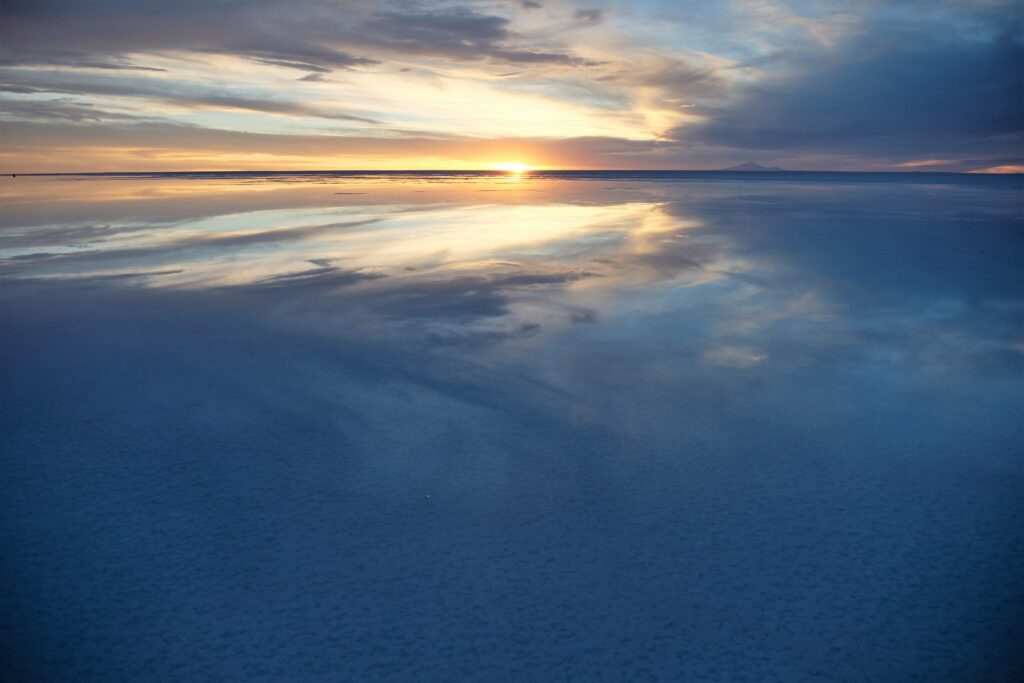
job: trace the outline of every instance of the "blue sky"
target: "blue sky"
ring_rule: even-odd
[[[107,170],[485,168],[507,161],[552,168],[717,168],[751,160],[789,168],[879,170],[1020,170],[1022,166],[1022,5],[1013,1],[785,2],[780,0],[585,2],[566,0],[494,0],[486,2],[302,0],[284,3],[261,0],[3,0],[2,135],[0,166],[6,172]]]

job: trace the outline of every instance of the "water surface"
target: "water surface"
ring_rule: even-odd
[[[496,176],[488,174],[234,174],[26,177],[2,179],[2,535],[5,588],[0,650],[7,672],[28,680],[374,680],[1003,681],[1019,676],[1024,586],[1024,480],[1021,461],[1024,247],[1020,179],[944,175],[591,173]]]

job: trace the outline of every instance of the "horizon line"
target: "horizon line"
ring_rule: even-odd
[[[247,174],[412,174],[420,173],[427,174],[441,173],[456,174],[483,174],[514,177],[550,173],[737,173],[767,175],[798,173],[934,175],[974,175],[1013,176],[1024,175],[1024,172],[955,171],[925,170],[849,170],[833,169],[823,170],[801,169],[754,169],[750,170],[725,168],[703,169],[611,169],[537,168],[521,171],[511,171],[495,169],[295,169],[289,170],[275,169],[243,170],[233,169],[173,170],[96,171],[16,172],[0,172],[0,177],[26,176],[31,177],[45,176],[124,175]]]

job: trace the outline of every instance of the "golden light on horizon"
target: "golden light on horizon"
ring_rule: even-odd
[[[534,170],[534,167],[520,162],[500,162],[492,164],[492,169],[505,171],[510,173],[519,174]]]

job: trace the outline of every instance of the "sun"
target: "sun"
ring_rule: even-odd
[[[533,170],[532,166],[518,162],[500,162],[492,164],[492,169],[518,174],[527,172]]]

